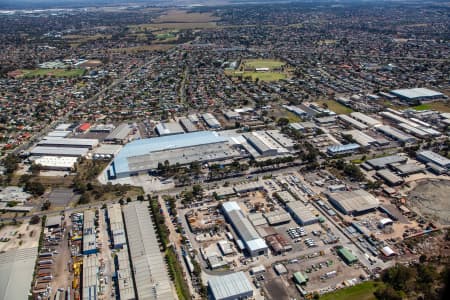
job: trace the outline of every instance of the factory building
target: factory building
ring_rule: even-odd
[[[344,136],[346,135],[351,136],[352,139],[362,147],[364,147],[366,148],[371,146],[377,142],[375,139],[359,130],[348,130],[350,131],[345,131],[341,133],[343,137]]]
[[[338,118],[348,124],[349,124],[355,128],[361,130],[365,130],[369,127],[368,126],[354,119],[353,118],[343,114],[339,115],[338,114]]]
[[[421,165],[414,163],[406,163],[408,164],[395,165],[397,164],[391,165],[391,168],[397,172],[400,176],[408,176],[414,174],[423,172],[425,169],[423,165]]]
[[[68,136],[68,135],[72,133],[71,131],[61,131],[56,130],[49,132],[46,137],[49,138],[64,138]]]
[[[327,154],[331,155],[332,156],[344,154],[354,153],[355,152],[359,149],[360,149],[360,145],[355,143],[349,143],[351,144],[341,145],[334,145],[327,147]]]
[[[131,202],[123,208],[128,244],[134,278],[137,299],[155,299],[174,300],[172,286],[167,271],[165,262],[161,253],[155,230],[150,217],[148,205],[146,202]]]
[[[221,127],[221,125],[219,121],[210,113],[204,113],[203,115],[202,113],[202,118],[205,122],[209,128],[216,129],[220,129]]]
[[[376,126],[381,125],[381,122],[360,112],[353,112],[349,115],[353,118],[357,120],[362,123],[366,124],[367,126],[372,127]]]
[[[126,244],[126,239],[123,221],[122,215],[121,208],[120,204],[116,203],[117,204],[111,204],[107,206],[107,221],[109,226],[109,230],[111,237],[112,244],[114,249],[121,248]]]
[[[32,156],[57,156],[62,157],[60,156],[69,157],[79,157],[86,156],[89,150],[86,148],[61,147],[50,147],[38,146],[33,148],[30,152],[31,157]]]
[[[389,165],[394,164],[402,164],[406,163],[408,159],[407,158],[406,156],[396,155],[389,155],[391,156],[387,156],[368,160],[366,163],[376,170],[385,168]]]
[[[289,150],[293,150],[295,145],[295,142],[291,139],[287,137],[278,130],[269,130],[265,132],[268,136],[269,136],[284,148]]]
[[[65,156],[41,156],[34,160],[35,164],[40,166],[44,170],[70,171],[73,170],[75,165],[79,158],[75,157]]]
[[[388,185],[393,186],[399,185],[403,183],[404,183],[404,179],[399,176],[395,174],[389,170],[385,169],[384,169],[376,172],[376,175],[385,181]]]
[[[84,212],[83,217],[83,254],[85,255],[94,254],[98,252],[97,244],[96,239],[96,225],[95,227],[96,218],[95,214],[92,210],[88,210]]]
[[[82,300],[94,300],[98,299],[99,279],[98,281],[99,267],[98,258],[96,254],[91,256],[83,256],[82,282]]]
[[[377,126],[377,130],[381,132],[387,136],[393,139],[398,141],[403,144],[411,144],[417,142],[416,138],[404,132],[387,125]]]
[[[95,133],[109,133],[114,130],[115,126],[112,124],[98,124],[97,126],[91,127],[90,132]]]
[[[189,133],[190,132],[194,132],[199,131],[199,130],[195,124],[189,119],[184,117],[178,119],[179,122],[185,131]]]
[[[155,129],[159,136],[175,135],[184,133],[184,131],[182,127],[179,123],[175,122],[162,122],[158,124]]]
[[[0,253],[0,299],[7,300],[28,299],[30,289],[33,279],[33,274],[38,253],[38,247],[31,247],[33,248],[13,249]]]
[[[208,287],[213,300],[233,300],[248,299],[253,297],[253,290],[252,286],[247,278],[244,273],[241,271],[221,276],[210,276],[208,282]]]
[[[124,250],[116,252],[115,259],[115,264],[117,283],[118,283],[119,297],[120,300],[134,300],[136,299],[134,286],[131,269],[129,260],[128,250],[125,245]]]
[[[43,141],[38,142],[38,146],[49,147],[57,147],[82,148],[86,148],[90,150],[91,150],[99,144],[97,143],[99,143],[97,139],[89,139],[67,138],[54,138],[48,137],[48,138],[41,140]]]
[[[222,210],[227,220],[233,227],[236,233],[244,244],[245,248],[250,256],[254,257],[255,256],[263,255],[267,254],[268,250],[268,246],[265,242],[259,235],[248,219],[244,216],[237,202],[226,202],[222,204]]]
[[[301,109],[301,108],[294,106],[283,105],[284,108],[289,111],[295,114],[300,117],[304,117],[308,116],[308,113]]]
[[[432,163],[442,168],[446,169],[450,169],[450,159],[444,157],[439,154],[432,151],[426,150],[418,153],[417,156],[418,160],[419,160],[425,163]]]
[[[260,156],[274,156],[282,154],[287,154],[290,152],[285,148],[281,144],[276,142],[270,135],[263,131],[257,131],[253,132],[247,133],[243,135],[247,142],[257,151]],[[285,143],[285,137],[279,142]]]
[[[172,164],[186,165],[194,161],[205,162],[209,162],[225,160],[237,157],[240,157],[240,152],[231,147],[227,138],[219,136],[216,132],[208,131],[201,131],[172,136],[165,136],[161,137],[137,140],[131,142],[124,146],[116,157],[108,170],[109,178],[120,178],[149,172],[157,169],[159,163],[163,163],[166,159]]]
[[[390,94],[392,94],[407,102],[418,101],[429,101],[431,100],[444,98],[444,94],[441,93],[430,89],[424,88],[413,88],[409,89],[399,89],[390,91]]]
[[[302,201],[294,201],[286,203],[286,207],[287,209],[290,213],[295,221],[300,225],[303,226],[310,225],[318,222],[319,218],[311,211],[309,207],[305,206]]]
[[[108,134],[105,139],[105,142],[108,142],[122,144],[126,143],[128,139],[128,136],[132,133],[133,129],[131,125],[124,123],[122,124],[121,124]]]
[[[369,193],[363,190],[354,190],[350,191],[346,191],[333,193],[325,193],[330,202],[340,211],[345,214],[350,215],[359,215],[375,209],[379,206],[379,200]]]

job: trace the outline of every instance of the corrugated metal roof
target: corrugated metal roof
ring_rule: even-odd
[[[162,299],[166,300],[174,299],[171,285],[164,260],[160,251],[158,241],[156,235],[150,216],[147,203],[143,202],[133,202],[124,207],[123,209],[130,252],[137,293],[140,300],[151,300]]]
[[[82,300],[96,300],[98,292],[98,259],[97,255],[93,255],[89,256],[83,256],[83,267],[82,290]]]
[[[112,240],[114,246],[126,244],[126,240],[124,227],[121,210],[120,204],[116,203],[117,204],[108,205],[107,210],[109,224],[113,239]]]
[[[0,254],[0,299],[7,300],[28,299],[28,295],[33,277],[33,273],[37,254],[37,247],[31,248],[11,250]]]
[[[243,272],[237,272],[231,274],[220,276],[211,276],[208,282],[208,284],[213,295],[215,300],[222,299],[230,299],[234,296],[245,295],[253,295],[253,289],[249,281]]]
[[[117,174],[130,172],[128,163],[128,159],[134,157],[147,155],[153,152],[190,147],[200,145],[204,145],[216,143],[223,143],[227,141],[227,139],[218,135],[216,132],[207,131],[187,133],[182,135],[170,136],[166,136],[146,139],[136,140],[125,145],[113,161],[115,172]]]
[[[86,148],[61,147],[51,147],[37,146],[30,151],[31,155],[46,155],[53,156],[51,155],[60,156],[70,156],[77,157],[84,156],[88,153],[88,149]]]

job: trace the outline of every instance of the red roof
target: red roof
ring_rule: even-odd
[[[92,126],[88,123],[82,123],[84,124],[80,125],[78,129],[81,131],[86,131]]]

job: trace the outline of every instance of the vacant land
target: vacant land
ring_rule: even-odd
[[[337,114],[349,114],[354,111],[352,109],[341,104],[333,100],[325,100],[317,102],[324,107],[325,107],[331,110]]]
[[[450,181],[444,180],[425,180],[427,181],[418,182],[416,187],[411,191],[408,198],[412,203],[412,205],[418,208],[422,214],[423,214],[437,220],[443,224],[448,225],[450,224],[450,201],[448,201],[448,196],[450,193]]]
[[[160,16],[153,21],[156,23],[200,23],[217,21],[219,19],[211,14],[213,13],[198,13],[188,12],[184,10],[168,10],[167,13]]]
[[[254,68],[252,69],[259,68],[268,68],[272,70],[273,69],[279,68],[285,65],[285,62],[279,61],[280,60],[268,59],[250,59],[243,61],[241,67],[248,68]]]
[[[21,75],[26,78],[30,78],[42,76],[64,77],[78,77],[83,75],[85,70],[81,69],[73,69],[69,70],[63,69],[24,69],[19,71],[23,74]]]
[[[374,292],[377,288],[377,284],[373,281],[369,281],[351,287],[338,290],[338,291],[326,294],[320,297],[320,300],[370,300],[375,299]]]

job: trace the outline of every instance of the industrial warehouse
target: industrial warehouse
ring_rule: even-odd
[[[375,209],[378,207],[379,203],[378,199],[371,194],[363,190],[352,190],[354,191],[349,191],[330,193],[326,193],[329,200],[335,207],[343,213],[349,215],[359,215]]]
[[[162,299],[169,300],[174,298],[170,280],[167,271],[164,260],[160,251],[158,242],[149,213],[147,203],[135,202],[127,205],[123,209],[131,263],[132,263],[137,295],[139,299]]]
[[[231,158],[239,156],[239,152],[234,149],[228,144],[228,140],[214,132],[206,131],[202,131],[173,136],[166,136],[155,138],[139,140],[134,141],[126,145],[113,161],[108,171],[109,178],[121,178],[148,172],[157,168],[159,163],[164,163],[167,159],[172,164],[178,164],[183,165],[188,164],[194,161],[201,161],[205,162],[225,160]]]
[[[243,214],[237,202],[227,202],[222,205],[222,209],[224,214],[226,218],[232,225],[235,231],[243,243],[247,251],[250,256],[255,256],[267,254],[268,250],[268,247],[266,243],[259,235],[249,221]]]
[[[294,145],[291,139],[287,138],[278,131],[272,130],[270,131],[258,131],[247,133],[242,135],[233,131],[229,132],[221,132],[207,131],[191,132],[183,134],[171,134],[167,133],[155,138],[136,140],[125,145],[118,155],[115,158],[108,170],[108,178],[113,179],[148,173],[157,169],[158,165],[168,161],[172,164],[186,165],[194,161],[205,162],[212,162],[223,161],[236,158],[246,157],[248,152],[252,158],[289,155]],[[162,128],[160,132],[164,132]]]

